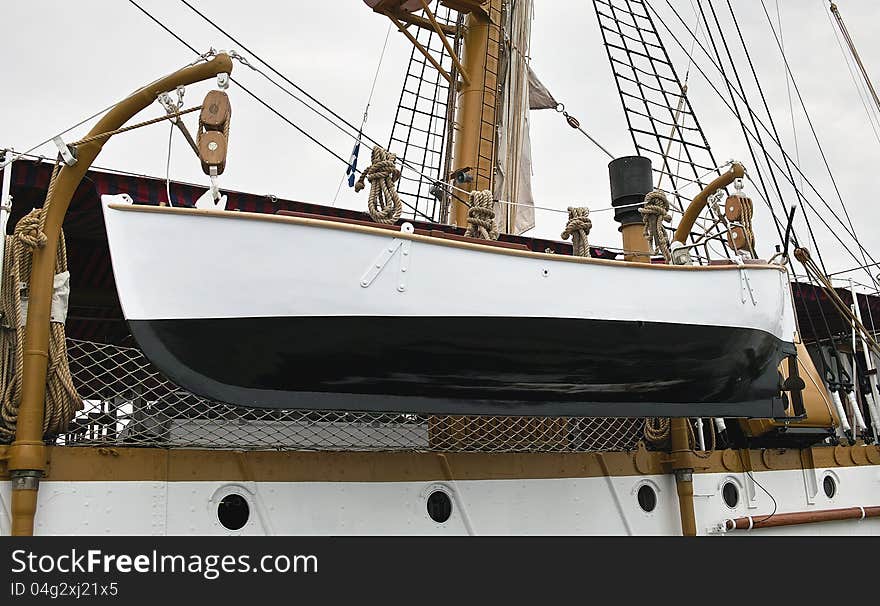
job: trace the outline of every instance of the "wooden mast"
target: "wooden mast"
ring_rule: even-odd
[[[459,188],[469,191],[492,189],[496,132],[496,115],[499,81],[499,62],[501,47],[501,16],[502,0],[490,0],[468,14],[465,25],[463,63],[467,76],[462,85],[458,97],[455,125],[455,141],[452,166],[453,174],[463,173],[468,180],[454,184]],[[457,192],[454,199],[452,220],[456,225],[466,226],[468,208],[461,192]]]

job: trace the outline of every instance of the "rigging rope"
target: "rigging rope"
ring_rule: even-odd
[[[589,242],[588,237],[592,227],[592,223],[589,218],[590,210],[585,207],[568,207],[568,213],[569,217],[564,230],[561,234],[562,240],[572,239],[572,251],[574,256],[585,257],[591,257]]]
[[[470,193],[470,208],[468,209],[467,220],[468,226],[464,236],[475,238],[493,240],[497,240],[499,234],[495,220],[494,199],[491,190],[482,190]]]
[[[872,333],[860,322],[850,306],[846,304],[837,292],[829,278],[821,271],[812,259],[808,250],[804,248],[797,248],[794,252],[795,258],[802,264],[809,275],[821,283],[832,302],[844,318],[855,327],[855,329],[863,335],[866,341],[876,354],[880,355],[880,345],[875,339]]]
[[[831,207],[809,178],[803,172],[783,147],[779,139],[773,135],[762,119],[755,114],[754,118],[759,126],[771,136],[771,140],[778,146],[782,155],[791,163],[793,168],[827,209],[831,215],[843,228],[847,235],[851,236],[859,249],[863,252],[867,252],[849,228]],[[711,56],[709,52],[696,37],[673,4],[668,0],[664,1],[713,66],[722,76],[725,81],[730,83],[723,71]],[[736,111],[698,63],[693,59],[693,64],[704,80],[722,101],[728,109],[736,115]],[[688,54],[687,48],[683,45],[675,33],[651,3],[646,3],[647,8],[660,22],[678,46],[684,53]],[[807,205],[845,249],[857,262],[861,262],[818,212],[813,204],[804,197],[803,200]],[[778,162],[771,157],[772,164],[778,169],[782,168]],[[755,134],[745,128],[748,137],[756,138]],[[747,100],[737,91],[737,95],[744,101]],[[792,179],[788,179],[792,186],[796,187]],[[753,110],[747,106],[748,111],[753,114]],[[872,258],[869,252],[867,257]]]
[[[395,183],[400,177],[400,172],[396,165],[396,155],[389,152],[377,145],[372,149],[372,164],[364,170],[356,183],[354,188],[355,192],[359,192],[365,188],[365,179],[370,181],[370,190],[367,205],[369,214],[373,221],[386,224],[395,224],[400,217],[402,210],[402,203],[396,190]]]
[[[669,212],[670,204],[664,191],[658,189],[648,193],[645,197],[645,204],[637,211],[642,215],[644,226],[644,235],[653,252],[658,251],[662,254],[667,263],[671,261],[668,238],[662,222],[670,222],[672,218]]]
[[[3,265],[3,280],[0,292],[0,308],[4,322],[0,330],[0,420],[0,443],[14,440],[22,392],[22,383],[25,324],[22,293],[30,278],[33,251],[46,245],[47,238],[43,230],[46,212],[45,208],[34,209],[19,221],[12,236],[6,236],[6,252]],[[65,327],[63,322],[51,321],[49,335],[49,357],[46,382],[46,394],[43,435],[54,436],[66,431],[77,411],[83,409],[83,403],[73,383],[67,356]],[[67,260],[64,236],[62,231],[58,244],[56,259],[56,275],[67,273]],[[47,200],[51,199],[59,168],[57,163],[48,188]]]

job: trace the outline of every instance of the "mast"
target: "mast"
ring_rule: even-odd
[[[489,0],[473,10],[467,15],[464,38],[463,66],[466,76],[463,80],[458,98],[458,107],[456,115],[456,133],[453,156],[452,174],[462,174],[464,179],[459,179],[457,187],[470,191],[491,189],[493,179],[499,64],[501,40],[501,18],[502,0]],[[466,225],[468,208],[460,193],[454,200],[453,222],[460,226]]]

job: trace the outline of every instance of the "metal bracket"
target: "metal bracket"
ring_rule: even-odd
[[[673,241],[670,245],[671,260],[673,265],[692,265],[689,248],[677,241]]]
[[[400,274],[397,289],[401,293],[406,291],[406,274],[409,269],[411,257],[411,239],[394,238],[388,246],[383,249],[363,275],[360,280],[361,287],[368,288],[375,280],[398,251],[401,250],[400,267]],[[401,232],[410,234],[414,233],[414,228],[412,224],[408,223],[404,223],[401,227]]]
[[[72,166],[76,164],[77,160],[76,155],[76,149],[65,144],[60,135],[52,139],[59,151],[65,164],[68,166]]]
[[[735,256],[734,260],[739,268],[741,299],[742,304],[746,303],[747,299],[746,292],[751,300],[753,306],[757,306],[757,300],[751,286],[746,267],[741,257]]]

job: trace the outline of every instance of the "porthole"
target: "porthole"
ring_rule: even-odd
[[[722,496],[725,503],[731,510],[737,506],[739,499],[739,490],[737,486],[734,482],[728,481],[722,486]]]
[[[638,489],[637,498],[639,505],[644,512],[649,513],[653,511],[656,507],[657,501],[657,497],[656,492],[653,487],[647,484],[644,484]]]
[[[452,503],[448,494],[441,490],[436,490],[430,494],[427,500],[427,510],[428,514],[432,520],[438,523],[445,523],[451,517],[452,509]]]
[[[217,514],[219,522],[227,529],[234,531],[239,530],[245,526],[248,522],[250,510],[247,500],[239,494],[233,493],[225,496],[218,505]]]
[[[830,475],[826,475],[823,480],[823,488],[827,498],[831,499],[836,495],[837,485],[835,479]]]

